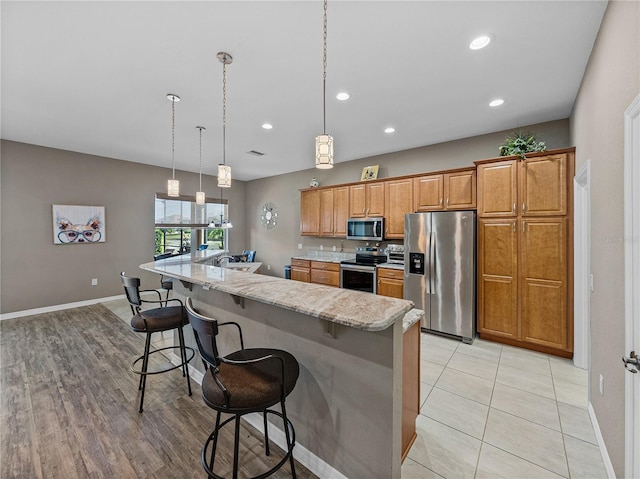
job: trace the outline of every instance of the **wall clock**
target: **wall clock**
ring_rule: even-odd
[[[268,229],[271,229],[276,226],[278,218],[277,206],[271,202],[267,202],[263,207],[262,211],[261,216],[262,225]]]

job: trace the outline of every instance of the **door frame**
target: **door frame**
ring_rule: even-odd
[[[573,361],[575,366],[584,369],[590,369],[590,305],[591,283],[590,263],[591,243],[591,223],[590,180],[591,160],[588,159],[574,178],[574,252],[575,256],[574,267],[574,352]]]
[[[640,220],[640,151],[640,95],[638,95],[624,113],[624,243],[625,265],[625,348],[624,355],[628,356],[632,349],[640,354],[640,295],[636,293],[640,290]],[[640,381],[639,374],[625,373],[625,477],[640,477],[640,456],[637,452],[640,448]]]

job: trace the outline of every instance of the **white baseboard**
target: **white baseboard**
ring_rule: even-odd
[[[0,314],[0,320],[10,319],[34,315],[63,310],[86,306],[108,301],[116,300],[125,298],[124,294],[121,295],[91,299],[89,300],[63,304],[56,305],[39,308],[8,313]]]
[[[616,479],[616,475],[603,438],[592,404],[589,401],[588,411],[594,430],[607,475],[609,479]]]
[[[294,450],[294,458],[301,464],[318,477],[322,478],[343,479],[348,479],[348,478],[299,443],[296,443]],[[286,437],[284,431],[271,423],[268,423],[270,440],[277,445],[283,450],[287,450],[286,443]],[[260,432],[264,435],[263,419],[261,413],[251,413],[241,418]],[[201,386],[204,375],[202,373],[189,364],[189,373],[191,378]],[[165,354],[174,365],[180,364],[181,359],[175,353],[172,352]]]

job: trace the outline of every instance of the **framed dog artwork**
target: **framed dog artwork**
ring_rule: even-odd
[[[52,205],[53,221],[53,240],[54,244],[72,244],[95,243],[102,243],[106,241],[105,220],[105,206],[97,206],[58,205]]]

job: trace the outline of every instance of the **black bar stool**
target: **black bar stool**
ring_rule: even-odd
[[[206,370],[202,384],[202,396],[205,403],[217,412],[215,428],[206,440],[202,452],[202,464],[209,478],[224,479],[213,471],[219,431],[230,422],[235,420],[233,471],[233,479],[238,477],[238,454],[240,434],[240,419],[242,415],[255,412],[263,412],[265,436],[265,453],[268,457],[270,453],[267,423],[267,413],[282,417],[287,445],[284,457],[271,469],[253,478],[260,479],[267,477],[279,469],[289,460],[293,478],[296,477],[293,450],[295,443],[295,429],[286,414],[285,399],[293,389],[299,375],[299,365],[296,359],[288,352],[276,349],[260,348],[245,349],[240,325],[234,322],[219,323],[196,312],[189,297],[186,303],[187,314],[194,331],[196,342]],[[235,326],[239,334],[241,349],[224,357],[220,356],[216,340],[219,326]],[[233,414],[221,423],[221,413]],[[269,408],[279,403],[282,413]],[[210,444],[211,452],[207,454]]]
[[[178,299],[167,299],[163,301],[158,290],[140,290],[140,278],[128,277],[122,271],[121,278],[125,293],[133,314],[130,325],[134,332],[146,333],[146,337],[144,353],[131,364],[131,370],[135,373],[140,375],[139,388],[141,392],[139,412],[143,412],[143,407],[146,379],[148,375],[164,373],[181,367],[184,375],[187,379],[189,397],[192,395],[188,367],[188,363],[195,355],[194,349],[185,346],[183,328],[188,322],[183,303]],[[181,363],[174,366],[152,371],[148,370],[149,355],[169,349],[179,349],[180,353]],[[179,346],[170,346],[150,351],[152,333],[173,330],[178,330]],[[158,294],[158,300],[142,300],[140,292],[152,292]],[[161,307],[143,310],[142,307],[144,303],[159,304]],[[168,306],[167,302],[177,302],[178,306]],[[136,365],[142,360],[141,368],[137,370]],[[187,349],[191,354],[187,358]]]

